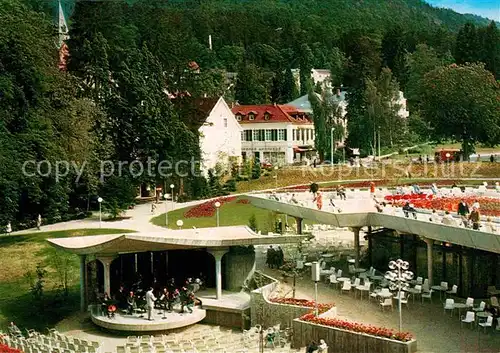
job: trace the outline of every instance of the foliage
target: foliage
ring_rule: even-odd
[[[252,214],[248,221],[248,225],[250,229],[251,229],[255,232],[259,231],[258,230],[258,226],[257,221],[255,214]]]
[[[261,175],[262,170],[261,167],[260,161],[256,160],[256,162],[255,160],[252,167],[252,171],[251,173],[252,179],[259,179]]]
[[[29,283],[32,296],[35,301],[40,302],[43,300],[44,295],[45,279],[47,272],[42,265],[42,264],[38,263],[35,272],[34,276],[29,270],[25,275],[25,276]]]
[[[57,278],[58,286],[62,292],[65,297],[69,296],[70,284],[75,282],[75,280],[72,276],[73,274],[72,269],[78,267],[78,257],[68,252],[53,248],[48,253],[45,260],[45,265],[50,267],[54,269]]]
[[[471,148],[478,142],[494,145],[500,143],[500,112],[497,107],[500,101],[500,86],[491,73],[484,69],[482,64],[468,64],[464,66],[454,64],[449,66],[437,68],[424,76],[421,112],[422,116],[432,127],[432,135],[436,138],[449,138],[461,141],[465,157],[468,158]]]
[[[134,204],[134,201],[137,194],[137,190],[133,182],[128,178],[124,176],[120,177],[111,175],[101,187],[99,195],[103,198],[102,208],[109,213],[112,219],[119,217],[124,211]]]

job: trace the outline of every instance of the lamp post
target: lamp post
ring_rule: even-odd
[[[278,166],[274,166],[275,174],[274,176],[275,180],[275,189],[279,188],[278,187]]]
[[[380,126],[378,126],[378,152],[379,162],[380,160],[381,155],[380,140]]]
[[[167,228],[168,226],[168,200],[167,193],[164,194],[165,204],[165,224]]]
[[[335,130],[335,129],[333,126],[331,129],[331,135],[330,133],[331,141],[331,148],[330,163],[333,164],[333,157],[334,145],[333,134]]]
[[[216,226],[219,227],[219,209],[221,205],[221,203],[217,201],[217,203],[216,201],[214,205],[216,208]]]
[[[176,223],[176,224],[179,228],[179,230],[182,229],[183,223],[183,221],[182,220],[178,220]]]
[[[174,184],[170,184],[171,193],[172,203],[172,210],[174,210],[174,186],[175,188]]]
[[[100,197],[99,196],[97,200],[99,204],[99,228],[102,228],[102,210],[101,205],[103,201],[104,200]]]
[[[390,290],[398,290],[398,295],[399,327],[399,331],[402,332],[402,321],[401,298],[401,291],[409,288],[409,281],[413,278],[414,274],[410,271],[408,271],[409,267],[409,263],[400,259],[389,262],[389,268],[390,270],[385,273],[385,278],[390,281]]]
[[[315,261],[316,262],[312,262],[311,269],[312,280],[315,282],[315,315],[317,318],[319,314],[318,305],[318,283],[320,280],[320,266],[319,262]]]

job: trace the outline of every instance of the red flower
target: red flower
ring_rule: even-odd
[[[213,217],[216,211],[215,203],[218,202],[222,205],[233,201],[237,198],[234,196],[230,196],[232,197],[219,198],[211,200],[195,206],[190,209],[183,214],[184,218],[186,218]]]
[[[353,322],[331,318],[325,318],[317,317],[312,313],[304,315],[300,318],[301,321],[310,322],[321,325],[333,327],[350,331],[362,333],[371,335],[381,337],[387,338],[404,342],[412,340],[413,338],[412,334],[405,332],[398,332],[394,330],[386,328],[379,327]]]

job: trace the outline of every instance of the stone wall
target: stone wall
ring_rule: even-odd
[[[293,330],[292,347],[297,348],[306,347],[313,339],[318,343],[320,339],[324,339],[329,348],[328,353],[342,353],[346,352],[355,353],[413,353],[417,351],[417,343],[415,340],[407,342],[403,342],[344,330],[302,321],[296,318],[293,322]]]
[[[251,292],[251,325],[254,326],[258,324],[265,328],[279,324],[280,324],[282,328],[291,326],[293,320],[307,313],[311,312],[312,308],[292,305],[273,303],[268,300],[270,296],[278,286],[278,281],[274,280],[273,282],[265,286]]]
[[[252,277],[255,271],[255,251],[252,249],[247,249],[244,251],[239,251],[232,247],[229,252],[224,255],[225,268],[224,269],[225,277],[224,290],[239,292],[242,288],[243,284]]]

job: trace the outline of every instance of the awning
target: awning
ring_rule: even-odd
[[[315,151],[314,147],[310,146],[294,146],[293,148],[294,152],[298,153],[301,152]]]

